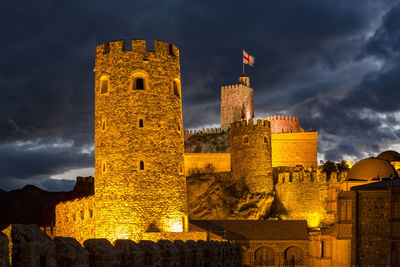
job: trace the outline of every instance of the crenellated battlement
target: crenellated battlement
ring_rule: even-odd
[[[212,134],[217,134],[222,133],[222,129],[219,127],[217,128],[202,128],[202,130],[198,130],[194,129],[195,130],[190,129],[184,130],[184,135],[187,136],[195,135]]]
[[[179,49],[174,45],[166,42],[155,40],[153,41],[154,45],[154,50],[152,51],[146,49],[146,40],[140,39],[131,40],[131,49],[126,47],[125,40],[120,40],[110,41],[97,46],[96,49],[96,57],[107,54],[117,54],[127,52],[133,52],[137,54],[154,54],[152,55],[160,54],[164,54],[162,55],[168,54],[172,56],[175,56],[179,58]]]
[[[293,121],[297,122],[299,121],[298,117],[293,116],[279,115],[273,115],[271,116],[263,117],[262,120],[273,121],[281,120],[286,121]]]
[[[340,182],[345,180],[347,176],[347,171],[338,172],[334,172],[330,173],[330,177],[325,171],[317,170],[308,170],[302,168],[298,170],[282,171],[278,173],[278,178],[277,185],[289,184],[300,183],[309,183],[324,184],[328,184],[330,181],[335,182]]]
[[[264,121],[260,119],[254,121],[254,119],[250,119],[249,121],[245,120],[237,121],[231,124],[230,126],[231,130],[234,129],[242,127],[268,127],[269,129],[270,125],[270,122],[268,121]]]
[[[233,84],[235,85],[231,85],[221,86],[221,89],[225,90],[229,89],[227,90],[232,90],[239,89],[241,87],[247,87],[241,84]]]
[[[293,116],[279,115],[271,115],[273,116],[268,116],[261,119],[264,121],[269,121],[271,124],[271,131],[273,134],[278,133],[293,133],[304,132],[304,131],[300,126],[298,117]]]

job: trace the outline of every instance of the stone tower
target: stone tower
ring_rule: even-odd
[[[273,188],[273,183],[271,159],[271,134],[270,123],[267,121],[257,120],[256,124],[254,124],[254,120],[252,119],[248,121],[243,120],[230,124],[230,138],[232,175],[235,181],[243,179],[249,188],[250,192],[254,193],[271,192]]]
[[[177,47],[161,41],[154,41],[154,51],[146,51],[146,40],[132,40],[132,50],[125,49],[125,41],[119,40],[101,44],[96,48],[95,71],[95,203],[96,238],[106,238],[110,240],[121,238],[135,239],[135,234],[147,232],[181,232],[187,230],[187,205],[186,188],[183,162],[184,145],[183,141],[179,51]]]
[[[243,119],[248,120],[255,117],[254,116],[253,89],[250,86],[250,81],[249,77],[242,75],[239,79],[239,84],[237,85],[221,86],[221,128],[226,130],[229,126],[232,123]]]

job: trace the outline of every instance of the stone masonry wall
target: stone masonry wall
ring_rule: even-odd
[[[120,238],[134,238],[135,233],[145,232],[149,229],[170,232],[180,232],[184,230],[187,219],[187,206],[183,156],[184,150],[183,139],[179,49],[175,46],[161,41],[154,41],[154,51],[147,51],[145,40],[132,40],[132,51],[125,49],[125,42],[122,40],[105,43],[96,47],[95,78],[95,146],[96,150],[95,161],[95,204],[96,237],[112,240]],[[135,89],[138,85],[139,77],[143,82],[144,90]],[[105,86],[104,80],[108,81],[108,91],[101,93]]]
[[[353,233],[352,250],[356,250],[355,252],[356,258],[352,257],[352,264],[356,264],[361,267],[366,266],[390,266],[391,263],[390,242],[391,229],[390,224],[391,220],[390,195],[387,190],[381,190],[377,191],[357,191],[356,208],[352,208],[355,213],[353,217]],[[353,241],[357,239],[357,243]]]
[[[231,172],[231,153],[184,153],[185,167],[185,175],[188,176],[192,173],[206,168],[210,164],[215,168],[215,172]]]
[[[326,180],[326,176],[318,175],[317,172],[310,172],[302,169],[301,171],[287,172],[280,173],[278,182],[275,186],[276,196],[283,205],[286,211],[284,219],[295,220],[306,219],[309,227],[316,227],[322,224],[329,224],[333,223],[335,219],[333,215],[328,213],[326,205],[328,198],[328,184]]]
[[[235,267],[241,266],[241,248],[239,244],[225,241],[195,241],[191,240],[185,241],[172,239],[155,242],[147,240],[134,241],[126,239],[115,240],[114,244],[105,239],[87,239],[82,245],[73,238],[67,237],[55,237],[53,241],[48,237],[35,225],[11,225],[4,230],[7,236],[0,233],[1,249],[6,248],[11,250],[5,255],[1,254],[0,263],[5,263],[1,266],[9,267],[9,261],[14,266],[34,267],[38,266],[49,267],[87,267],[91,266],[120,267],[152,267],[161,266],[165,267],[208,266]]]
[[[318,137],[318,132],[305,132],[301,133],[292,133],[276,134],[272,134],[271,138],[272,140],[272,167],[284,166],[288,166],[293,167],[297,165],[301,165],[306,168],[313,166],[316,167],[317,165]]]
[[[87,239],[94,238],[95,236],[95,222],[94,218],[95,202],[94,204],[95,198],[94,196],[84,198],[80,198],[69,201],[59,203],[56,207],[55,214],[56,212],[56,225],[55,229],[56,231],[55,236],[73,237],[81,243]]]
[[[272,134],[283,133],[293,133],[304,132],[304,130],[300,127],[298,118],[293,116],[275,115],[271,116],[270,116],[262,118],[262,120],[266,120],[270,122],[271,128],[271,132]]]
[[[243,179],[249,188],[250,192],[254,193],[271,192],[273,188],[273,184],[271,160],[271,136],[269,122],[258,120],[255,124],[253,119],[249,121],[240,121],[231,124],[230,128],[231,134],[230,138],[231,142],[231,165],[233,180],[238,180]]]
[[[224,129],[228,128],[231,123],[238,121],[242,119],[248,120],[254,117],[253,91],[253,89],[249,87],[248,87],[241,84],[237,85],[221,86],[221,128]]]

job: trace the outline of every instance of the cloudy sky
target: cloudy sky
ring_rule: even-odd
[[[180,47],[184,122],[185,129],[219,125],[220,86],[234,84],[241,73],[241,50],[244,49],[256,58],[256,67],[247,69],[254,92],[256,117],[278,114],[297,115],[304,130],[310,128],[319,132],[319,159],[338,161],[342,159],[357,160],[390,149],[400,150],[400,5],[399,1],[353,0],[221,1],[190,1],[186,0],[150,1],[103,1],[52,0],[22,1],[1,1],[0,6],[1,52],[0,63],[0,188],[7,190],[20,188],[27,184],[34,184],[48,190],[68,190],[73,187],[75,176],[93,174],[94,157],[93,136],[94,106],[94,50],[97,45],[110,40],[123,39],[165,40]]]

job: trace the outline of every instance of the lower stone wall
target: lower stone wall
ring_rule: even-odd
[[[284,219],[295,220],[306,219],[309,227],[316,227],[322,224],[329,224],[333,223],[335,219],[333,214],[327,214],[326,206],[328,195],[328,184],[325,182],[312,181],[308,180],[301,181],[297,180],[298,181],[293,180],[292,182],[285,181],[285,183],[278,183],[275,187],[278,200],[283,204],[286,212]]]
[[[71,201],[62,202],[57,204],[55,214],[56,212],[56,219],[55,236],[59,236],[72,237],[82,244],[86,239],[93,238],[95,237],[95,227],[94,212],[95,208],[94,203],[94,196],[88,196],[90,197],[76,199]]]
[[[215,168],[215,172],[231,172],[231,157],[230,153],[185,153],[184,156],[185,175],[188,176],[200,170],[204,169],[211,164]]]
[[[0,235],[0,261],[7,261],[3,266],[8,266],[9,261],[15,266],[34,267],[38,266],[49,267],[81,267],[98,266],[129,267],[142,266],[150,267],[161,266],[165,267],[172,266],[176,267],[193,266],[216,266],[237,267],[241,266],[241,248],[239,243],[212,241],[175,240],[177,241],[161,240],[157,242],[145,240],[138,242],[130,240],[116,240],[113,244],[105,239],[89,239],[83,242],[83,247],[75,238],[63,237],[55,237],[53,241],[35,225],[10,225],[6,230],[7,237]],[[5,254],[10,258],[3,259]]]

